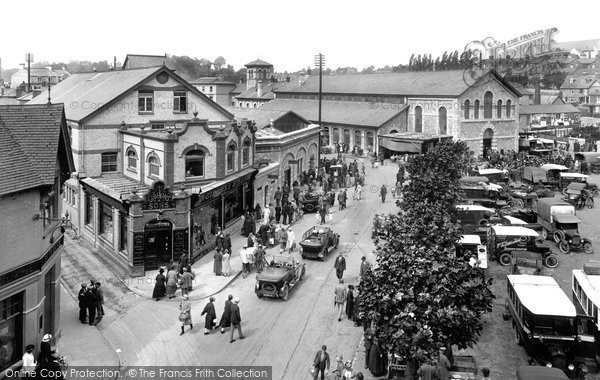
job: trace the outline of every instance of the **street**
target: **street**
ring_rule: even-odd
[[[292,290],[288,302],[272,299],[258,299],[254,293],[255,276],[239,277],[228,287],[215,296],[215,306],[219,319],[227,294],[241,298],[240,306],[243,332],[247,339],[229,343],[229,332],[222,334],[216,329],[209,335],[203,335],[204,317],[199,315],[208,300],[192,301],[192,314],[194,329],[180,336],[178,301],[144,299],[128,291],[119,281],[115,281],[112,269],[93,264],[90,273],[97,277],[113,278],[104,288],[106,317],[97,327],[117,352],[122,366],[139,365],[273,365],[273,379],[289,379],[306,378],[316,352],[323,344],[327,345],[332,359],[332,371],[337,354],[342,354],[347,361],[355,356],[363,331],[345,318],[338,323],[333,301],[335,288],[338,284],[333,265],[336,256],[342,252],[347,261],[344,285],[358,284],[357,276],[361,256],[365,255],[373,262],[371,234],[373,214],[393,212],[396,208],[393,198],[388,197],[385,204],[380,202],[379,189],[382,183],[392,186],[398,166],[392,164],[372,170],[367,162],[366,184],[361,202],[352,200],[352,190],[348,191],[348,208],[338,212],[337,200],[334,207],[333,220],[327,224],[340,234],[340,245],[323,261],[306,260],[306,277]],[[317,224],[316,214],[305,214],[303,218],[292,226],[298,241],[304,231]],[[70,275],[79,279],[82,268],[78,268],[77,260],[64,253],[63,278],[68,279]],[[243,240],[233,238],[233,252],[238,252]],[[77,292],[80,281],[68,280],[72,292]],[[355,368],[367,375],[362,358]],[[266,254],[278,253],[278,248],[270,248]],[[210,279],[196,279],[200,281],[210,281]]]

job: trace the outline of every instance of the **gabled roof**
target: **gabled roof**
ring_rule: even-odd
[[[576,76],[571,75],[566,78],[561,86],[561,89],[588,89],[597,82],[597,80],[594,75]],[[573,83],[570,82],[574,79]]]
[[[231,94],[234,95],[243,93],[247,88],[247,84],[243,82],[238,84],[237,84],[235,88],[231,91]]]
[[[364,102],[322,101],[322,115],[321,119],[323,123],[376,127],[380,126],[402,112],[405,112],[408,106],[400,104],[383,104],[379,107],[374,107],[372,103]],[[275,99],[259,107],[264,111],[292,111],[304,118],[313,122],[318,121],[318,100],[303,100]]]
[[[351,94],[384,95],[423,96],[457,97],[464,93],[470,86],[472,79],[465,77],[465,72],[461,70],[452,70],[448,71],[426,72],[412,72],[381,74],[335,75],[323,76],[322,81],[323,94]],[[275,93],[318,93],[319,83],[319,76],[310,76],[303,84],[289,83],[275,90]],[[511,91],[520,97],[520,93],[492,69],[481,76],[480,80],[490,74]]]
[[[43,105],[16,105],[0,106],[0,174],[0,195],[7,194],[44,185],[53,185],[55,177],[59,145],[67,150],[69,169],[73,170],[70,146],[66,135],[66,125],[64,117],[64,108],[62,104]],[[61,145],[60,138],[64,139]],[[61,129],[63,133],[61,138]]]
[[[75,74],[52,87],[51,98],[53,103],[62,103],[67,104],[66,112],[68,120],[83,122],[96,113],[105,109],[119,99],[135,89],[160,72],[165,71],[178,82],[185,86],[190,91],[209,102],[226,116],[230,118],[234,117],[221,106],[213,102],[195,87],[164,66],[145,68],[102,72],[82,73]],[[37,97],[27,104],[44,104],[47,100],[43,97]]]
[[[265,83],[261,85],[261,93],[258,97],[258,87],[253,87],[248,89],[244,91],[240,94],[235,96],[236,98],[241,99],[256,99],[265,100],[274,99],[275,97],[274,91],[276,87],[271,83]]]
[[[127,54],[124,62],[122,68],[123,70],[128,69],[133,69],[151,67],[165,65],[167,60],[167,55],[153,55],[131,54]]]
[[[245,65],[246,67],[257,66],[265,66],[272,67],[273,65],[267,62],[260,59],[257,59],[253,61],[246,64]]]
[[[570,104],[551,104],[549,105],[543,104],[539,105],[521,105],[519,109],[519,114],[548,114],[571,113],[581,113],[580,110]]]
[[[309,125],[310,121],[290,110],[277,110],[258,108],[249,108],[229,107],[224,107],[233,114],[238,119],[244,119],[253,120],[256,124],[256,126],[259,131],[263,128],[270,126],[270,120],[272,119],[275,121],[282,117],[291,114]]]

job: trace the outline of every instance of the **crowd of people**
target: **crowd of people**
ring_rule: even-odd
[[[78,295],[79,319],[82,324],[88,323],[91,327],[97,325],[102,319],[104,315],[104,307],[103,309],[104,299],[103,291],[101,288],[101,283],[93,279],[90,280],[90,284],[82,283]]]

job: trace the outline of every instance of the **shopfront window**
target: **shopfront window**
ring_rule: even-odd
[[[93,213],[94,211],[93,200],[92,196],[88,193],[85,193],[85,208],[86,206],[85,213],[85,225],[90,225],[93,221]]]
[[[374,144],[374,136],[373,132],[367,132],[367,139],[366,137],[367,143],[367,147],[372,149]]]
[[[204,246],[214,241],[219,226],[222,226],[221,211],[221,197],[217,197],[216,199],[201,205],[194,207],[192,211],[193,231],[193,241],[192,245],[194,254],[200,253]]]
[[[99,234],[110,242],[112,243],[113,239],[113,224],[112,207],[109,205],[99,200],[99,225],[98,223]]]
[[[224,223],[226,224],[235,219],[241,216],[243,212],[243,188],[240,184],[236,190],[229,193],[225,195],[224,210]]]
[[[23,352],[22,341],[22,332],[23,294],[19,293],[10,297],[0,301],[0,370],[4,370],[19,360]]]

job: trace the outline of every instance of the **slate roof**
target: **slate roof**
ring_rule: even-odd
[[[80,122],[86,118],[110,105],[114,101],[131,91],[157,73],[164,70],[177,81],[186,86],[197,95],[209,101],[209,98],[193,86],[164,66],[145,68],[102,72],[78,73],[73,75],[52,87],[51,96],[53,103],[64,103],[67,119]],[[48,99],[41,96],[34,99],[27,104],[44,104]],[[220,110],[230,117],[227,112],[220,105],[211,102],[212,106]],[[135,103],[132,107],[138,107]]]
[[[413,72],[381,74],[337,75],[323,76],[322,93],[362,94],[377,95],[435,96],[457,97],[467,90],[469,86],[462,70],[452,70],[450,71],[424,72]],[[318,93],[319,81],[318,76],[310,76],[303,84],[289,83],[275,90],[275,93]],[[516,92],[516,90],[496,73],[494,77]],[[493,70],[487,73],[495,73]]]
[[[596,78],[592,75],[587,75],[585,76],[568,76],[563,83],[560,88],[563,89],[587,89],[591,87],[595,82],[597,82]],[[571,79],[575,79],[574,83],[570,83]]]
[[[408,106],[400,104],[383,104],[363,102],[322,101],[322,115],[321,119],[323,123],[378,127],[400,113],[405,112]],[[275,99],[259,107],[263,111],[292,111],[302,117],[313,122],[318,121],[318,100],[299,100]]]
[[[521,105],[519,109],[519,114],[548,114],[571,113],[580,113],[579,109],[578,109],[570,104],[551,104],[547,105],[542,103],[541,105]]]
[[[589,40],[570,41],[557,43],[556,47],[563,50],[568,51],[575,49],[580,51],[585,50],[593,50],[593,47],[600,45],[600,39],[593,39]]]
[[[237,84],[236,86],[231,92],[232,95],[240,94],[247,90],[247,84],[242,82],[242,83]]]
[[[246,64],[245,65],[246,67],[253,66],[268,66],[272,67],[273,65],[267,62],[260,59],[257,59],[253,61]]]
[[[243,119],[243,118],[254,121],[258,130],[270,126],[270,120],[272,119],[275,121],[284,116],[290,113],[307,123],[311,123],[308,120],[301,116],[290,110],[278,110],[258,108],[248,108],[230,107],[226,107],[226,109],[233,114],[238,119]]]
[[[148,67],[161,66],[166,63],[167,59],[167,55],[153,55],[131,54],[127,54],[124,62],[122,68],[123,70],[128,69],[146,68]]]
[[[7,194],[44,185],[50,185],[54,183],[59,144],[64,114],[63,104],[53,104],[51,105],[16,105],[0,106],[0,174],[0,195]]]
[[[189,82],[192,84],[197,85],[227,85],[236,86],[236,84],[232,82],[221,80],[217,77],[200,77],[196,79]]]
[[[248,89],[244,91],[240,94],[235,97],[241,99],[258,99],[267,100],[276,98],[273,92],[275,87],[270,83],[268,84],[262,84],[261,91],[261,96],[258,95],[257,87],[253,87]]]

